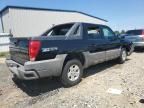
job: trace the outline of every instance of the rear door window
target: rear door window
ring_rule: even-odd
[[[87,31],[86,29],[87,33],[88,39],[102,39],[102,35],[101,31],[100,26],[94,25],[90,25],[87,27]]]

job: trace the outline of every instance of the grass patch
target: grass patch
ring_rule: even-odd
[[[0,58],[8,56],[9,52],[0,52]]]

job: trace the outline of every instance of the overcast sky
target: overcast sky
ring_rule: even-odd
[[[0,10],[4,8],[4,7],[8,5],[21,6],[36,7],[47,8],[58,9],[75,10],[84,12],[95,16],[98,17],[105,19],[109,21],[108,25],[114,30],[120,30],[125,29],[123,30],[132,29],[144,28],[144,0],[0,0]]]

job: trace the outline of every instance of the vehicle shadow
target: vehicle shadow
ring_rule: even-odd
[[[18,88],[19,88],[28,95],[33,97],[34,96],[38,96],[47,92],[53,91],[54,90],[58,90],[58,89],[63,87],[59,80],[57,79],[59,78],[45,78],[37,80],[23,81],[21,81],[17,79],[14,78],[12,79],[14,83],[15,83]]]
[[[106,69],[114,66],[115,65],[117,65],[117,61],[116,60],[112,60],[110,61],[109,61],[95,65],[90,67],[86,69],[85,69],[83,77],[85,78],[93,75],[97,73],[101,72]],[[128,58],[127,61],[129,60]]]
[[[144,49],[140,48],[138,48],[134,50],[134,52],[139,53],[143,53],[144,51]]]
[[[58,89],[63,88],[63,86],[60,81],[59,78],[47,78],[36,80],[26,81],[22,81],[16,80],[14,77],[13,80],[17,87],[24,91],[26,94],[33,97],[34,96],[38,96],[42,94],[50,92],[56,90],[60,90]],[[84,70],[84,74],[83,77],[85,78],[89,76],[93,75],[99,72],[103,72],[102,71],[115,65],[117,65],[117,62],[114,60],[106,62],[99,64],[95,65],[89,68]]]

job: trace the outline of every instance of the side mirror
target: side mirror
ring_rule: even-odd
[[[123,39],[126,37],[124,36],[119,36]]]
[[[123,35],[116,35],[118,38],[123,39],[126,37]]]
[[[120,35],[118,34],[114,35],[119,38],[120,38]]]
[[[107,38],[112,41],[113,41],[118,39],[117,35],[110,37]]]

